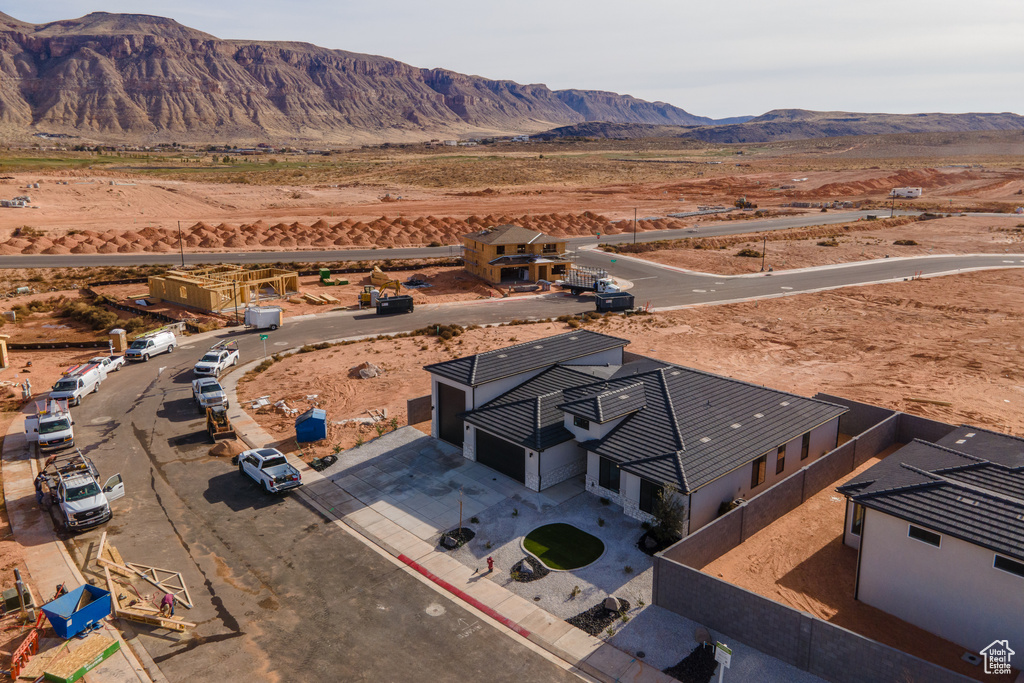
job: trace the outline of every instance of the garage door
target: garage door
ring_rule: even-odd
[[[457,446],[463,446],[464,436],[463,419],[458,415],[466,410],[466,399],[464,390],[439,382],[437,386],[438,390],[438,401],[439,437],[443,440]]]
[[[517,446],[509,442],[482,431],[478,429],[476,433],[476,458],[478,462],[487,466],[520,482],[525,484],[525,449],[521,446]]]

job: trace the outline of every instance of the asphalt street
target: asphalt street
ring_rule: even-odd
[[[68,539],[80,564],[91,554],[103,529],[126,560],[181,572],[196,604],[192,610],[177,608],[179,616],[199,624],[194,635],[178,637],[137,626],[144,646],[170,681],[571,681],[575,677],[406,573],[293,496],[267,496],[226,459],[210,457],[205,424],[190,398],[191,367],[208,345],[184,343],[173,353],[120,369],[75,410],[77,440],[105,477],[118,471],[125,477],[127,496],[114,504],[115,518],[105,526]],[[273,332],[275,351],[319,334],[317,324],[296,324]],[[241,337],[242,358],[252,359],[263,348],[255,335]]]

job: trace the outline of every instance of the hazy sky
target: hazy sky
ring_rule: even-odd
[[[611,91],[671,103],[695,114],[718,118],[788,108],[904,113],[1024,111],[1024,0],[768,0],[633,0],[524,0],[502,4],[446,0],[377,0],[178,0],[171,2],[152,0],[0,0],[0,10],[18,19],[38,23],[78,17],[93,11],[145,13],[166,16],[221,38],[304,41],[326,47],[387,56],[420,67],[441,67],[490,78],[544,84],[553,89],[575,88]]]

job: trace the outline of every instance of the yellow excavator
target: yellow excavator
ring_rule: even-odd
[[[388,290],[394,290],[395,295],[401,295],[401,283],[397,280],[391,280],[381,285],[379,288],[372,285],[365,285],[362,292],[359,295],[359,304],[362,306],[374,306],[378,298],[385,297]]]

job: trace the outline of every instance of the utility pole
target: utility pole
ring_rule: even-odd
[[[634,211],[633,232],[633,238],[634,236],[633,242],[634,246],[636,243],[637,221],[637,210],[635,207]]]
[[[895,191],[894,190],[891,194],[892,199],[891,204],[890,218],[893,218],[894,214],[894,207],[896,195]]]
[[[761,272],[764,272],[765,263],[766,249],[766,235],[763,236],[762,260],[761,268]]]
[[[181,228],[180,224],[180,220],[176,223],[178,224],[179,242],[179,247],[181,255],[181,264],[183,268],[185,265],[183,250],[183,244]]]

